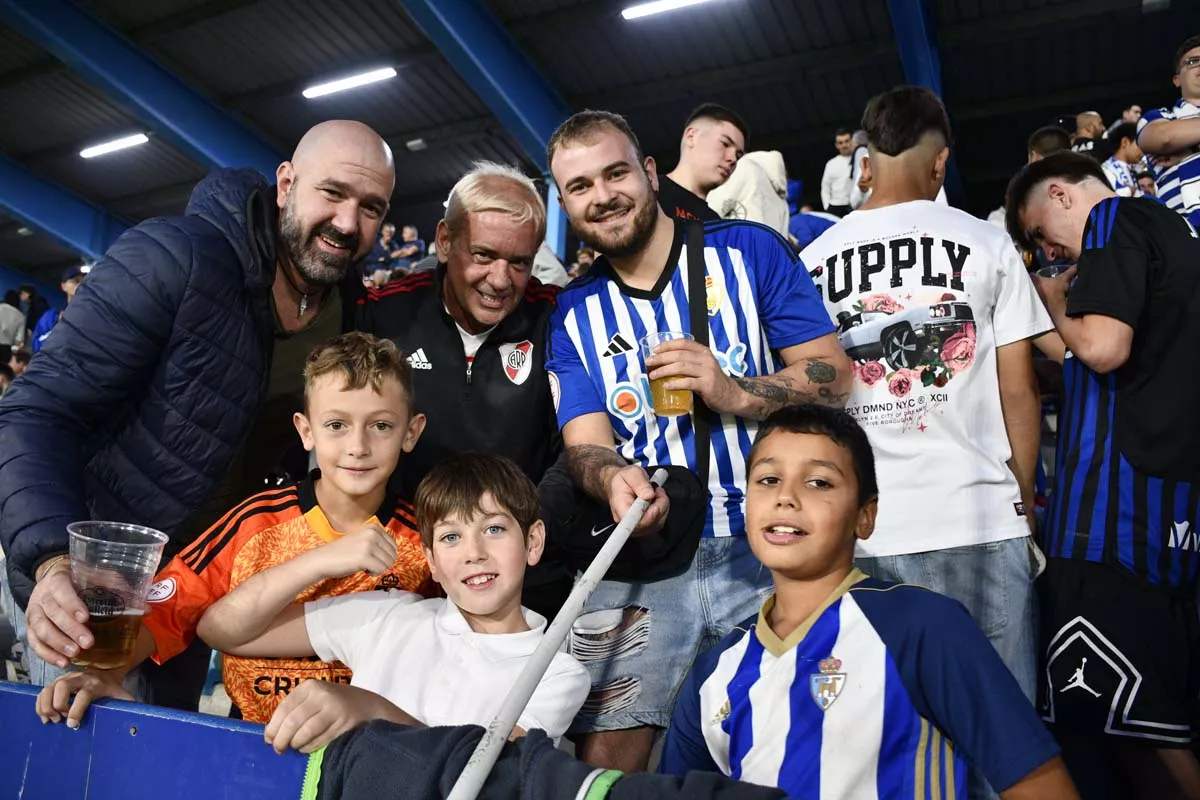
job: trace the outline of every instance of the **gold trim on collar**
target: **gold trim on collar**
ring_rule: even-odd
[[[334,530],[325,514],[319,505],[315,505],[303,515],[305,520],[313,532],[325,542],[333,542],[345,535],[345,533]],[[380,524],[375,515],[364,522],[363,526],[370,524]]]
[[[774,592],[767,598],[762,607],[754,631],[763,647],[775,657],[780,657],[789,650],[797,646],[808,634],[815,623],[825,611],[852,588],[856,584],[866,579],[868,575],[853,567],[847,576],[808,618],[782,641],[769,625],[769,615],[775,603],[776,597]]]

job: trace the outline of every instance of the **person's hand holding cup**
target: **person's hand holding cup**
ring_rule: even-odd
[[[26,612],[29,645],[39,657],[61,668],[69,664],[107,669],[125,666],[133,656],[148,591],[167,539],[166,535],[156,530],[126,523],[89,521],[68,524],[70,558],[58,560],[43,571],[31,596]]]

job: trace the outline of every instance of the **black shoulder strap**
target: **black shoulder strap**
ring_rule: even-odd
[[[691,333],[696,342],[709,347],[709,333],[705,282],[706,272],[704,254],[704,229],[702,221],[691,220],[686,223],[685,233],[686,237],[688,278],[688,299]],[[697,473],[702,487],[707,493],[709,485],[711,420],[711,413],[699,396],[694,394],[693,426],[695,434],[695,448],[697,463]]]

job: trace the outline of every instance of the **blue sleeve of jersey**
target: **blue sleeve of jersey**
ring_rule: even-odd
[[[659,766],[659,773],[683,777],[690,771],[721,772],[711,756],[701,730],[700,709],[700,688],[704,680],[711,672],[722,648],[717,647],[698,657],[678,695],[665,741]]]
[[[755,227],[748,267],[753,272],[756,286],[760,320],[771,348],[777,350],[804,343],[834,332],[835,328],[806,268],[786,241],[776,233],[764,227]]]
[[[558,305],[550,318],[547,338],[548,348],[546,367],[549,377],[558,422],[560,429],[573,419],[589,413],[606,413],[606,404],[598,394],[584,363],[583,358],[568,332],[566,321],[568,310],[564,305],[560,296]]]
[[[961,604],[927,589],[900,585],[887,591],[855,592],[854,597],[885,643],[917,712],[943,731],[972,764],[979,768],[995,790],[1002,793],[1058,754],[1060,749],[996,651]]]
[[[59,312],[54,309],[50,309],[42,315],[34,329],[32,334],[31,353],[38,353],[42,348],[48,335],[58,320]]]

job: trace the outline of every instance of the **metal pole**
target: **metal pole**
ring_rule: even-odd
[[[638,498],[627,512],[575,586],[515,683],[496,716],[487,729],[446,800],[476,800],[499,754],[554,656],[561,646],[591,593],[608,570],[649,506],[647,501]],[[658,469],[650,479],[654,486],[661,487],[667,477],[665,469]]]

